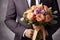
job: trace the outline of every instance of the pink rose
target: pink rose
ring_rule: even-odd
[[[27,16],[28,20],[30,20],[30,21],[34,19],[34,13],[32,12],[28,13]]]
[[[46,15],[45,18],[45,22],[50,22],[51,20],[51,16],[50,15]]]
[[[36,20],[40,22],[42,22],[44,19],[44,15],[42,14],[37,14],[36,16]]]

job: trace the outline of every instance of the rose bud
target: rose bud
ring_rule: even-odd
[[[45,18],[45,22],[50,22],[51,20],[51,16],[50,15],[46,15]]]
[[[42,2],[41,4],[36,6],[39,8],[41,9],[39,10],[43,10],[44,8]]]
[[[39,13],[40,12],[40,8],[36,8],[34,11],[34,13],[35,15]]]
[[[37,8],[34,4],[31,8],[31,10],[35,10]]]
[[[36,15],[36,19],[38,22],[42,22],[44,19],[44,15],[42,14],[38,14]]]
[[[31,13],[28,13],[27,16],[28,20],[30,20],[30,21],[34,19],[34,15],[31,11]]]
[[[45,10],[41,10],[41,13],[44,14],[46,13]]]
[[[45,4],[44,6],[44,9],[47,13],[48,9],[48,8]]]

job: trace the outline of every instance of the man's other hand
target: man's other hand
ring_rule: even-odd
[[[24,34],[27,38],[31,38],[33,35],[33,29],[26,29]]]

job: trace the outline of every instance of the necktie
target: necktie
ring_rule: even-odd
[[[31,6],[36,4],[36,1],[35,0],[31,0]]]

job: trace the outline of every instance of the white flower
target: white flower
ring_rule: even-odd
[[[20,21],[24,21],[24,20],[23,16],[21,19],[20,17]]]

